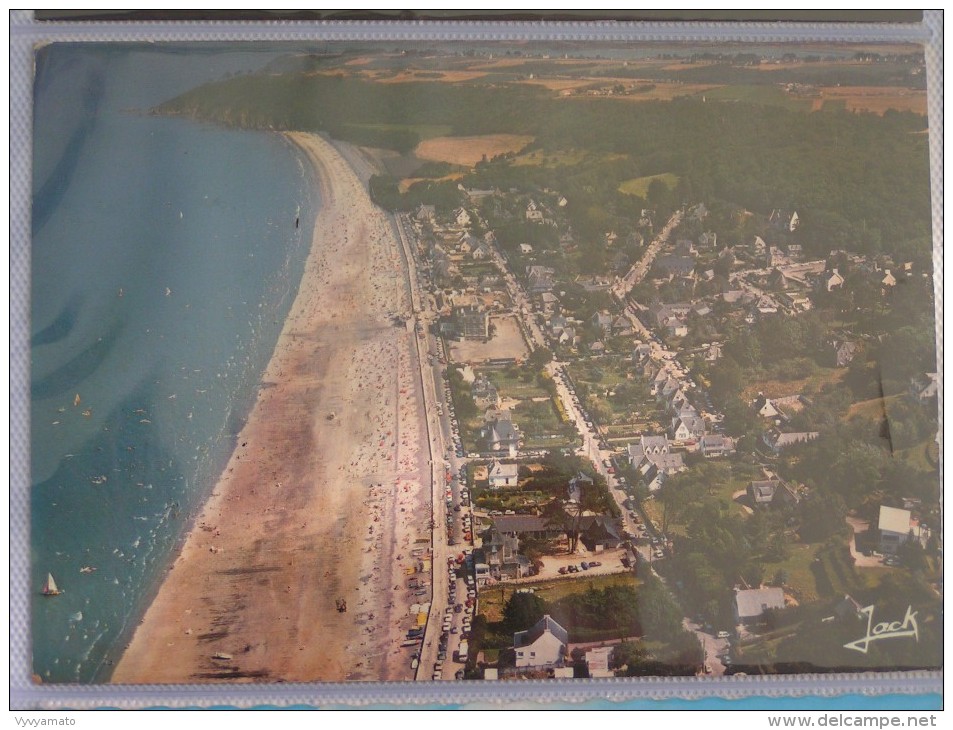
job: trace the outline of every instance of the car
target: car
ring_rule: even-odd
[[[571,573],[575,573],[579,572],[579,570],[576,565],[572,565],[568,566],[568,572]]]
[[[583,561],[581,564],[581,568],[584,570],[588,570],[590,566],[589,562]]]
[[[727,639],[731,636],[730,635],[728,631],[722,630],[717,633],[717,638],[720,639]]]
[[[563,575],[567,574],[568,570],[569,569],[565,566],[558,568],[558,574]]]
[[[602,563],[598,561],[591,561],[589,564],[590,569],[591,568],[595,567],[599,567],[603,564]]]

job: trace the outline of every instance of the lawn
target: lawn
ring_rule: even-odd
[[[575,443],[575,433],[571,426],[562,423],[551,399],[543,401],[523,401],[513,409],[513,419],[523,435],[523,447],[532,448],[561,447]]]
[[[909,448],[895,451],[895,454],[920,470],[933,472],[937,471],[939,446],[934,439],[929,439],[924,442]]]
[[[536,594],[548,603],[556,601],[570,594],[583,593],[592,588],[597,590],[612,586],[624,585],[637,586],[639,582],[630,572],[609,575],[593,576],[578,576],[573,579],[565,578],[535,583],[530,586]],[[480,594],[480,611],[490,623],[500,622],[503,617],[503,606],[516,590],[528,587],[501,585],[484,589]]]
[[[846,420],[852,420],[855,418],[862,417],[875,422],[879,422],[885,415],[887,405],[890,401],[902,397],[898,395],[893,396],[879,397],[854,403],[849,408],[846,416]]]
[[[818,591],[815,573],[812,569],[818,546],[809,544],[797,543],[789,546],[789,555],[784,561],[764,564],[765,574],[766,579],[773,580],[778,571],[783,571],[787,574],[786,585],[793,589],[794,594],[800,602],[809,602],[818,599]]]
[[[541,397],[549,397],[549,393],[537,384],[535,374],[530,368],[520,371],[515,369],[478,371],[486,375],[496,388],[501,399],[523,400]],[[524,379],[523,375],[528,376]]]
[[[671,173],[664,173],[627,180],[620,184],[618,190],[624,194],[645,198],[647,195],[650,184],[655,180],[663,182],[670,190],[674,189],[678,182],[678,177]]]
[[[835,598],[859,589],[876,586],[888,568],[855,569],[846,543],[833,546],[797,543],[789,545],[789,557],[784,561],[764,564],[766,578],[771,581],[781,569],[787,573],[786,585],[790,587],[801,603],[830,598]]]

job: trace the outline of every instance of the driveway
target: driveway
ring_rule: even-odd
[[[710,676],[721,677],[726,673],[726,667],[717,656],[726,653],[729,647],[729,641],[725,639],[719,639],[711,633],[705,633],[703,627],[685,617],[682,622],[683,628],[694,633],[699,639],[705,649],[705,662],[711,669]]]

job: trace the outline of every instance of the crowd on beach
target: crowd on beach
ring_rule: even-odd
[[[216,653],[236,672],[299,680],[408,679],[408,666],[399,651],[400,627],[414,597],[404,586],[405,569],[419,569],[415,554],[430,543],[430,507],[424,412],[415,349],[407,275],[392,222],[370,200],[365,188],[342,155],[320,136],[291,135],[312,161],[322,188],[322,205],[302,280],[260,391],[232,457],[174,567],[132,641],[117,676],[126,681],[192,681],[196,676],[227,677],[227,672],[204,672]],[[256,583],[248,579],[265,555],[270,563]],[[295,630],[274,631],[268,618],[284,622]],[[312,565],[316,574],[303,572],[302,556]],[[251,628],[267,626],[267,642]],[[314,596],[295,596],[301,590],[314,590]],[[162,677],[149,676],[162,665]]]

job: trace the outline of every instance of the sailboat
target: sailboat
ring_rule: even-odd
[[[57,586],[51,573],[48,573],[47,578],[41,590],[42,595],[47,596],[56,596],[61,594],[62,592]]]

